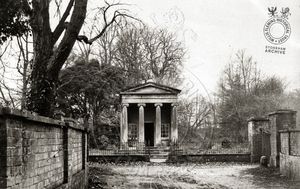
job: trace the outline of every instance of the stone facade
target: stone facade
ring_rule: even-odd
[[[269,164],[272,167],[279,167],[279,155],[281,143],[280,145],[280,139],[279,130],[290,129],[296,128],[296,111],[288,110],[279,110],[268,114],[270,122],[270,130],[271,136],[270,140],[271,146],[271,154]]]
[[[251,148],[251,162],[257,162],[261,156],[266,156],[269,161],[269,167],[280,167],[280,172],[284,175],[293,180],[300,181],[300,125],[296,125],[296,111],[290,110],[279,110],[268,114],[268,119],[254,118],[249,119],[248,126],[248,132],[249,140]],[[258,137],[262,132],[269,133],[269,137]],[[266,138],[265,139],[270,142],[266,144],[262,138]],[[269,149],[268,155],[264,154],[266,152],[264,149]]]
[[[137,146],[133,143],[143,146],[145,145],[152,146],[168,146],[170,142],[177,143],[178,133],[176,116],[177,96],[180,90],[151,82],[150,82],[124,90],[120,94],[122,109],[120,118],[121,134],[120,140],[122,148],[123,147]]]
[[[280,133],[281,148],[280,149],[280,172],[284,175],[293,180],[295,180],[300,181],[300,130],[294,129],[286,129],[288,130],[283,130],[279,131]]]
[[[71,120],[64,122],[32,114],[27,112],[23,112],[6,108],[0,108],[0,115],[0,188],[18,188],[22,189],[57,188],[85,188],[87,184],[87,169],[86,165],[87,155],[87,133],[84,128],[76,124]]]
[[[270,155],[270,130],[269,119],[261,117],[253,117],[248,120],[248,138],[250,147],[251,157],[251,161],[252,163],[259,162],[261,156],[265,156],[269,157]]]

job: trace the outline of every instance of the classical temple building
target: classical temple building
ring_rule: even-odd
[[[120,138],[121,146],[136,146],[136,144],[144,146],[169,146],[171,142],[177,142],[178,136],[178,130],[176,116],[176,109],[178,97],[177,97],[181,90],[167,86],[158,84],[151,82],[147,82],[147,83],[132,87],[121,92],[120,95],[121,103],[122,107],[120,123],[120,131],[121,135]]]

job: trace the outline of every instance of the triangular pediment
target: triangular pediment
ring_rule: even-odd
[[[140,88],[138,89],[132,90],[129,92],[142,93],[172,93],[172,91],[159,88],[151,86],[147,86],[147,87]]]
[[[147,83],[135,86],[125,90],[120,93],[122,94],[176,94],[180,93],[180,90],[178,89],[163,85],[150,82],[151,83]]]

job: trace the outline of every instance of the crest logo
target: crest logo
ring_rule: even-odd
[[[291,15],[290,10],[288,7],[282,8],[279,14],[276,7],[269,7],[268,10],[270,18],[265,24],[263,30],[266,40],[275,45],[279,45],[284,43],[289,39],[291,32],[291,28],[289,22],[287,21],[289,16]]]

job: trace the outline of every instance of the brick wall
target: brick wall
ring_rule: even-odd
[[[87,183],[86,150],[86,138],[87,133],[83,127],[74,123],[70,120],[64,122],[32,114],[27,112],[23,112],[6,108],[0,108],[0,188],[18,188],[22,189],[56,188],[85,188]]]
[[[69,141],[68,145],[69,151],[69,172],[73,174],[74,174],[82,170],[82,139],[81,132],[74,130],[70,130],[69,135]]]

